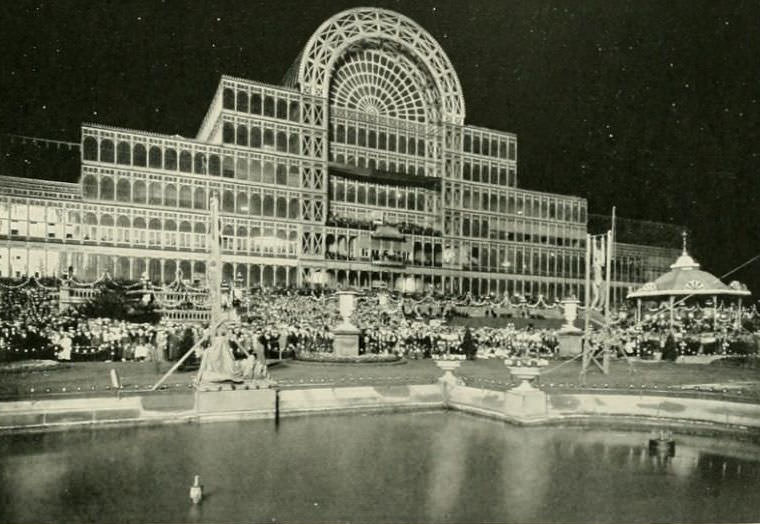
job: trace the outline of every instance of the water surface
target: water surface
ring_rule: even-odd
[[[101,429],[0,437],[0,522],[273,522],[277,521],[428,522],[747,522],[760,520],[760,497],[755,496],[760,475],[760,448],[723,439],[679,437],[676,457],[666,460],[648,456],[647,434],[567,428],[523,428],[452,412],[440,413],[325,416],[284,419],[277,428],[272,421],[177,425],[122,429]],[[188,489],[194,474],[199,474],[207,495],[197,508],[188,501]]]

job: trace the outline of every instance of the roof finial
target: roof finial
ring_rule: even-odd
[[[683,254],[686,255],[687,253],[687,240],[688,234],[686,230],[682,231],[683,247]]]

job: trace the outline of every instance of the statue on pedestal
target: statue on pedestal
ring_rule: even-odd
[[[203,352],[200,366],[196,380],[196,384],[201,385],[210,383],[229,382],[236,382],[238,383],[243,381],[243,373],[235,359],[229,341],[227,329],[221,325],[211,339],[211,345]]]

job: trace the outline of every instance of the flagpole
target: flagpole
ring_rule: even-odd
[[[590,342],[589,337],[591,301],[590,296],[590,273],[592,241],[592,236],[587,233],[586,238],[585,270],[584,301],[584,330],[582,350],[582,359],[581,380],[585,385],[585,377],[590,357]]]

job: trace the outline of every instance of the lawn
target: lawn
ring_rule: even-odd
[[[606,375],[595,369],[589,370],[585,385],[580,385],[580,362],[552,361],[540,377],[541,387],[548,391],[610,390],[633,393],[646,392],[663,392],[670,394],[739,398],[760,402],[760,369],[721,363],[707,365],[665,363],[634,363],[634,373],[625,362],[612,362],[610,374]],[[111,369],[117,370],[125,391],[140,391],[151,387],[169,367],[168,363],[157,364],[148,362],[83,362],[61,365],[53,369],[29,371],[12,371],[0,368],[0,400],[10,400],[89,395],[112,395],[109,373]],[[435,382],[443,373],[432,360],[415,360],[392,364],[325,364],[287,360],[270,367],[271,376],[282,388],[297,387],[402,384],[423,384]],[[503,390],[515,384],[501,360],[464,361],[455,373],[471,386]],[[195,375],[191,372],[176,372],[164,383],[167,389],[188,389]]]

